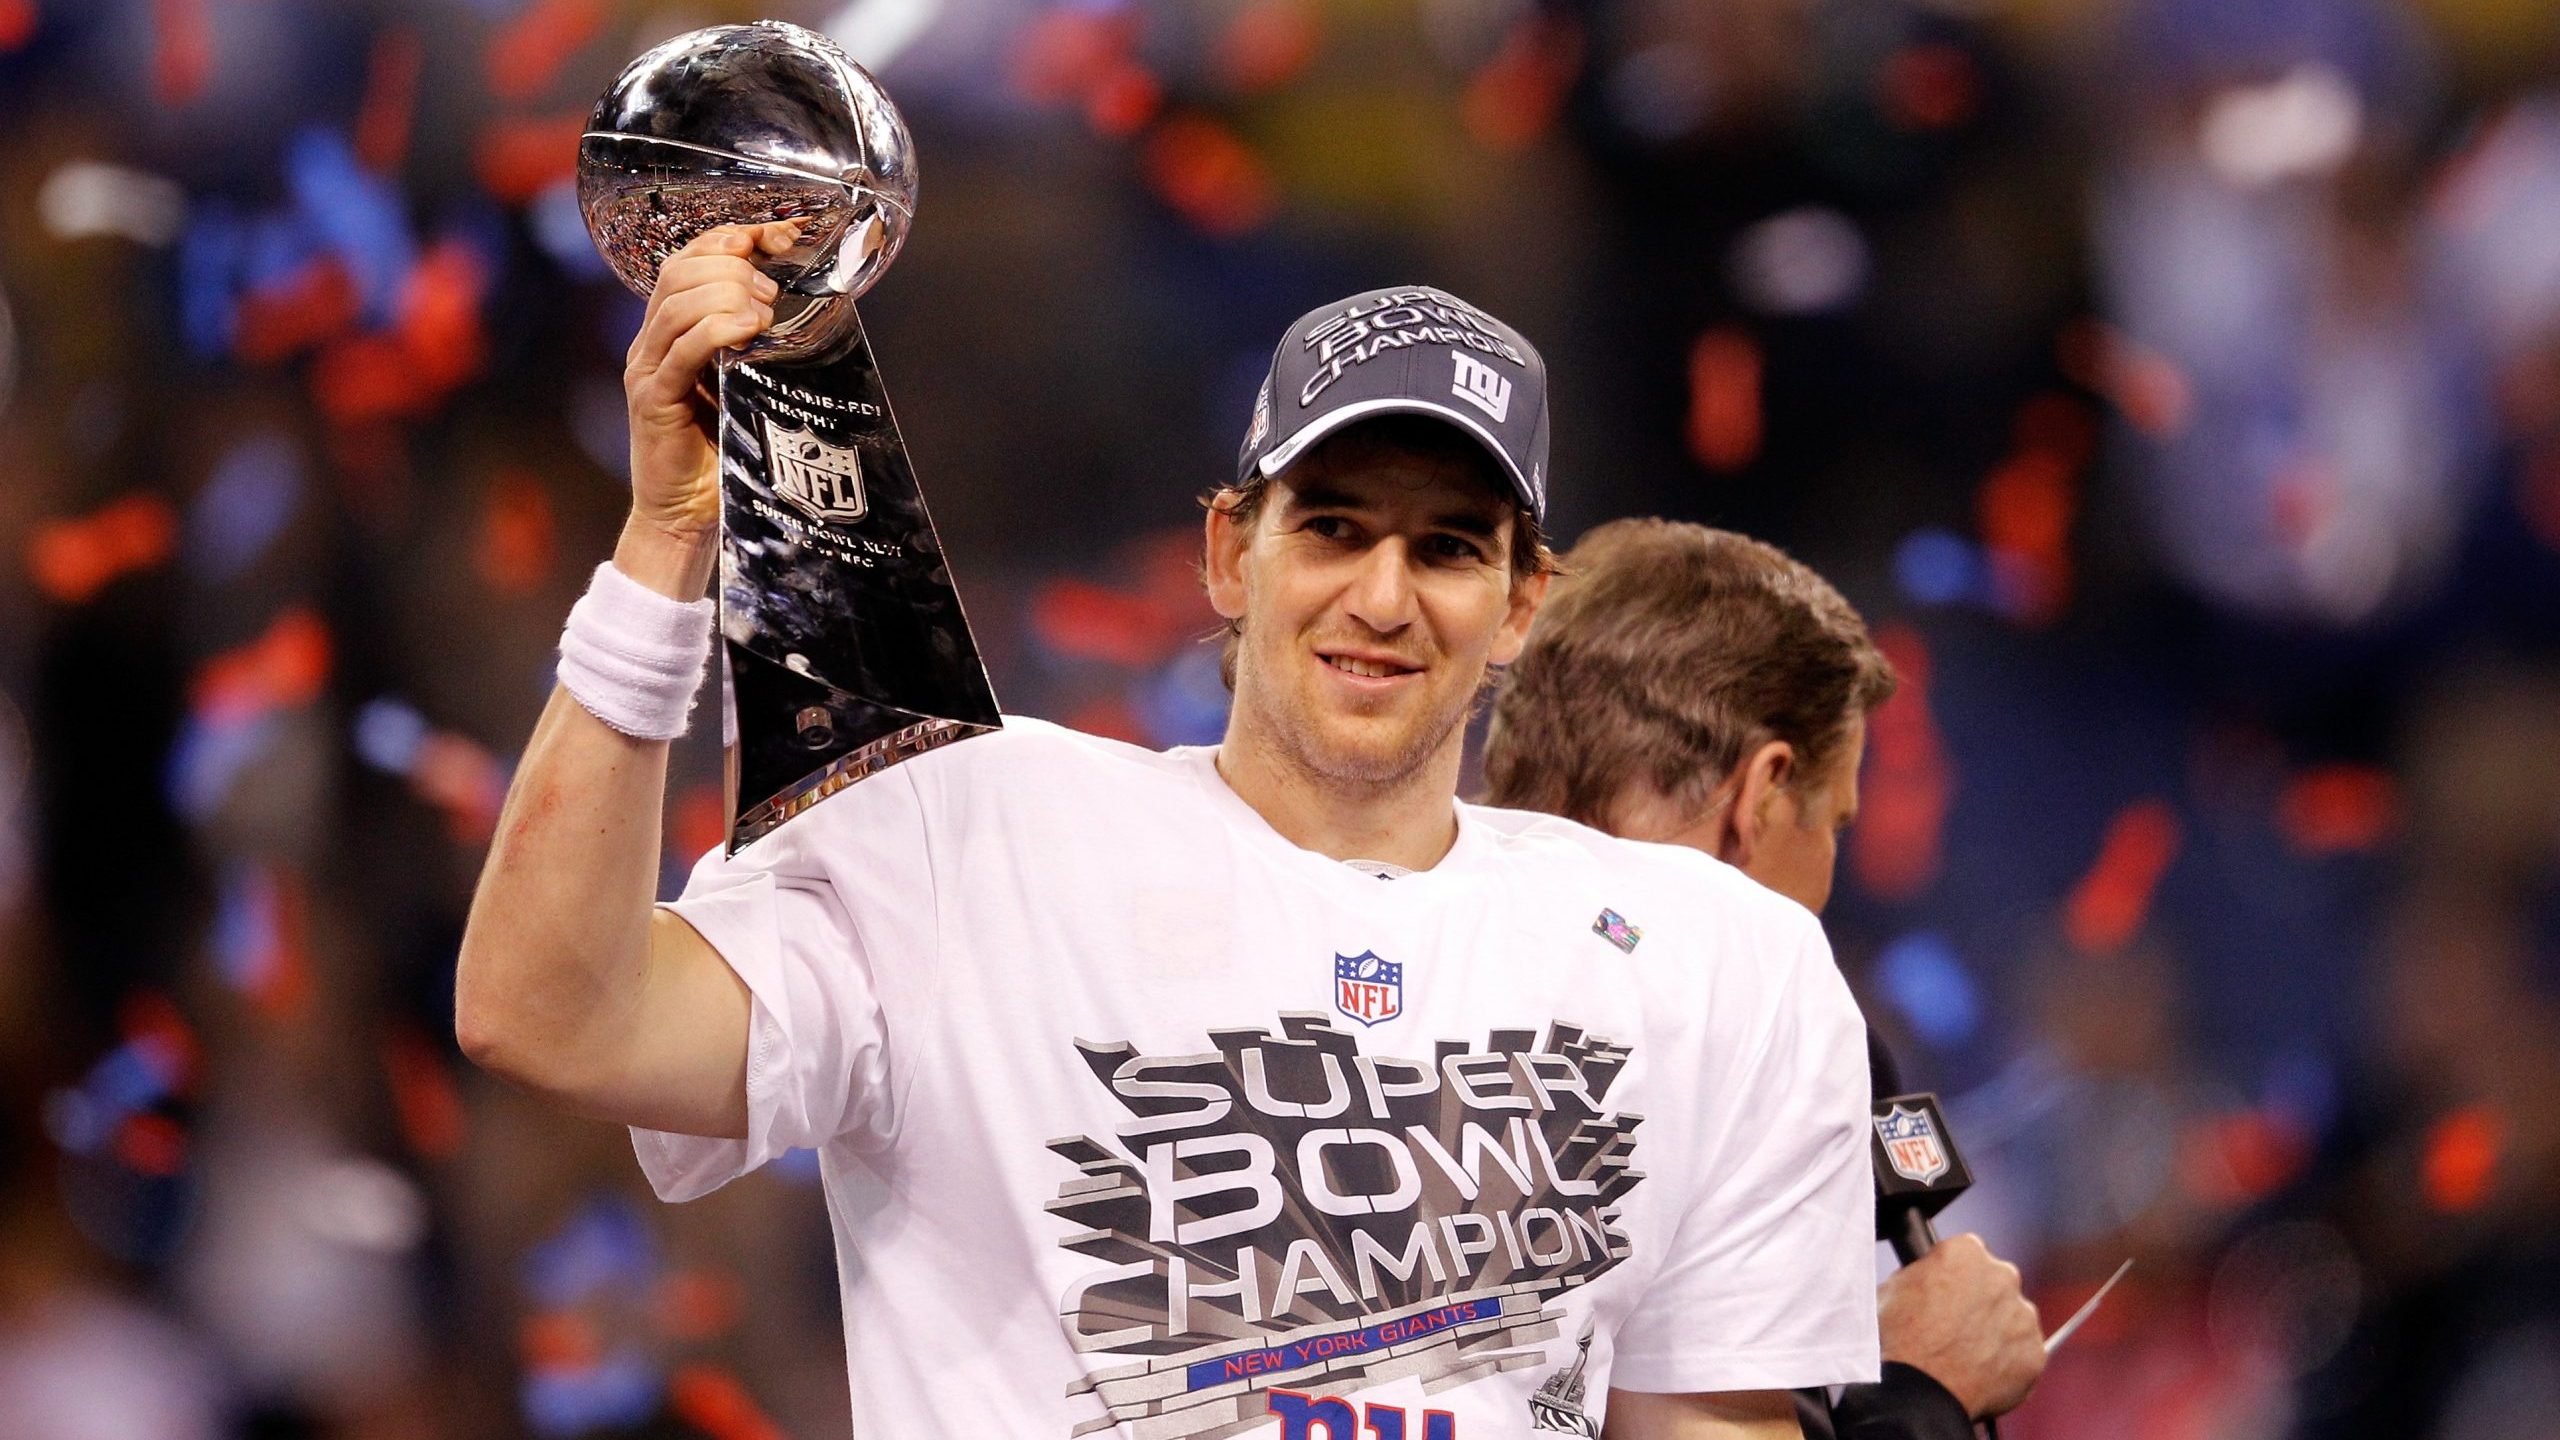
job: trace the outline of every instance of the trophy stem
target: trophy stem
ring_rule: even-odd
[[[735,741],[728,760],[732,853],[839,789],[904,760],[1000,725],[999,711],[866,337],[856,319],[849,342],[825,360],[785,366],[725,358],[718,374],[723,525],[718,606]]]

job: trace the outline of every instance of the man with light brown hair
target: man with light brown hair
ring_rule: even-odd
[[[1714,856],[1818,914],[1830,897],[1839,836],[1855,818],[1867,719],[1895,690],[1895,675],[1854,608],[1820,575],[1764,542],[1694,524],[1629,518],[1595,528],[1567,555],[1522,656],[1509,668],[1496,704],[1485,756],[1490,804],[1552,813],[1631,839],[1682,845]],[[1827,1417],[1842,1440],[1908,1440],[1969,1435],[1971,1420],[2003,1414],[2021,1402],[2045,1365],[2036,1311],[2023,1297],[2016,1268],[1993,1257],[1977,1236],[1959,1235],[1885,1281],[1879,1296],[1883,1381],[1849,1387],[1825,1415],[1806,1415],[1808,1434]]]

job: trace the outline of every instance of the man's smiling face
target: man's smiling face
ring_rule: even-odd
[[[1364,790],[1393,785],[1456,743],[1489,668],[1518,656],[1546,579],[1513,573],[1514,507],[1492,459],[1460,432],[1434,421],[1399,418],[1358,423],[1322,442],[1277,478],[1249,521],[1212,508],[1206,570],[1212,603],[1241,629],[1235,674],[1236,735],[1277,747],[1294,770],[1323,782]]]

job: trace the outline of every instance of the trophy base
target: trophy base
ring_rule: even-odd
[[[786,366],[745,359],[724,360],[719,376],[723,530],[719,616],[734,706],[730,852],[752,842],[827,796],[905,759],[1000,726],[999,710],[859,320],[845,346],[824,361]]]

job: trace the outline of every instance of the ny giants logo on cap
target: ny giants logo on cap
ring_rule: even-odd
[[[1492,368],[1462,353],[1452,352],[1454,367],[1452,393],[1481,409],[1497,423],[1505,422],[1513,387],[1511,383]]]
[[[1301,340],[1302,348],[1316,352],[1319,365],[1300,390],[1299,405],[1304,409],[1348,371],[1388,351],[1419,344],[1445,345],[1501,358],[1523,368],[1529,362],[1519,348],[1496,332],[1498,320],[1457,298],[1428,286],[1385,292],[1308,328]]]

